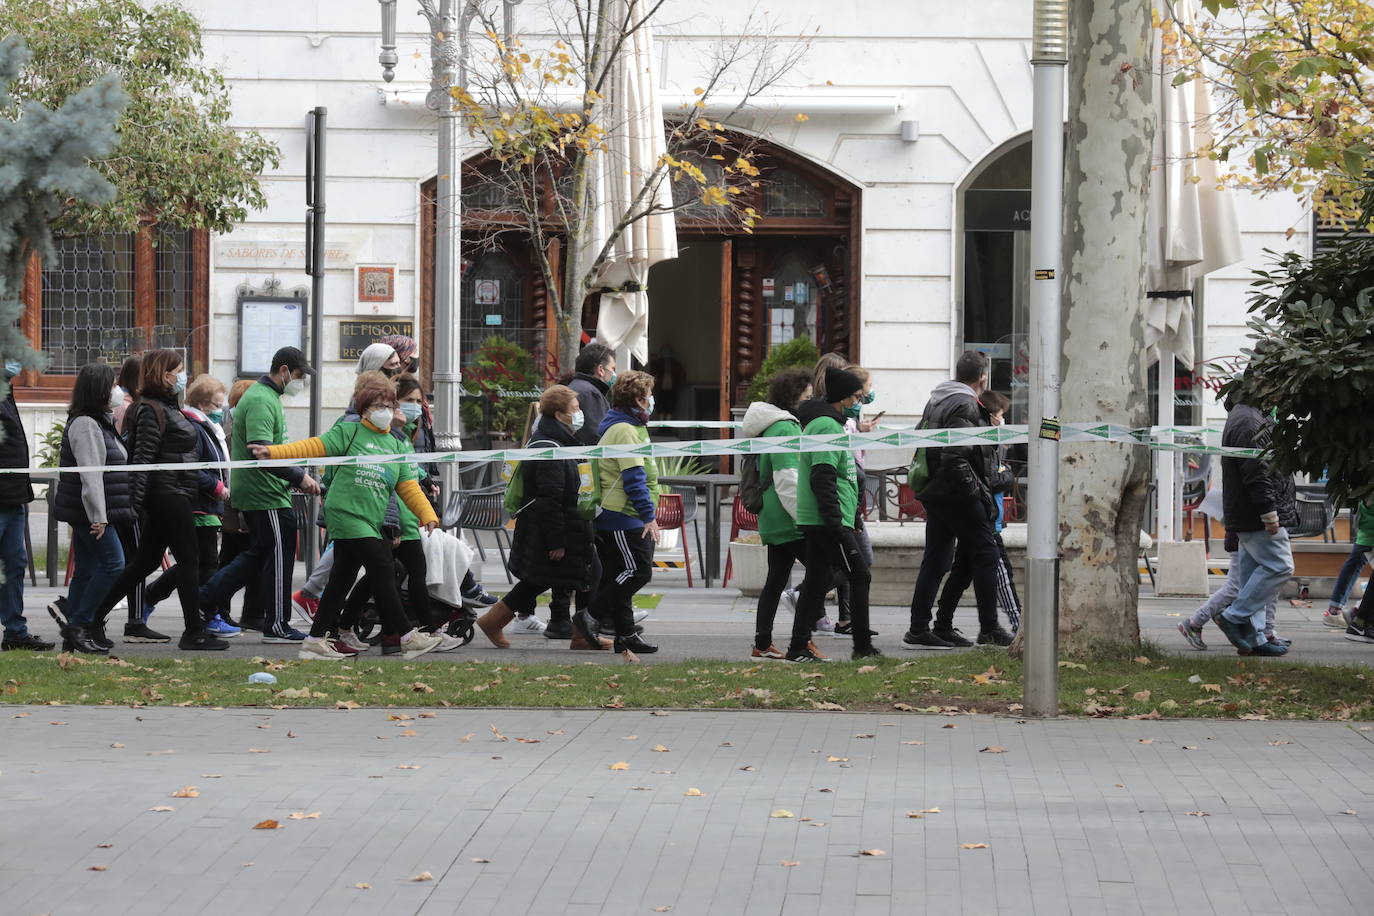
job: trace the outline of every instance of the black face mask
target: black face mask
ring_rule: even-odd
[[[407,364],[406,371],[411,374],[415,374],[418,372],[419,362],[417,358],[411,358]]]
[[[389,378],[394,378],[402,371],[398,368],[390,368],[382,367],[381,372]]]

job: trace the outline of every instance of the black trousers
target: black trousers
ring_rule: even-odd
[[[435,618],[426,584],[427,565],[422,544],[418,539],[401,541],[392,551],[393,559],[403,567],[408,584],[406,595],[410,617],[419,626],[429,628],[438,627],[448,622],[442,615]],[[376,597],[370,573],[364,575],[349,592],[340,624],[341,628],[352,629],[360,618],[368,601]]]
[[[103,623],[118,600],[127,593],[134,582],[141,582],[158,568],[165,552],[170,550],[176,561],[175,583],[182,607],[185,633],[192,634],[203,631],[205,621],[199,609],[199,552],[190,500],[186,495],[174,492],[159,491],[147,493],[140,526],[138,550],[114,583],[96,611],[94,619]]]
[[[602,622],[613,622],[618,639],[634,636],[632,597],[652,579],[655,540],[651,537],[646,537],[642,528],[626,531],[598,531],[596,537],[597,552],[602,568],[599,586],[590,608],[591,613]]]
[[[566,586],[555,587],[551,590],[549,609],[549,622],[570,622],[570,610],[574,605],[577,610],[591,609],[598,584],[602,575],[602,567],[597,550],[592,550],[590,578],[591,585],[588,589],[580,591]],[[514,607],[506,598],[508,606]]]
[[[198,556],[198,584],[202,585],[217,571],[219,559],[218,540],[219,526],[196,526],[196,533]],[[177,577],[177,566],[172,566],[161,574],[145,592],[145,602],[153,608],[172,594],[176,589]],[[205,614],[207,620],[218,612],[206,607]]]
[[[115,525],[115,530],[126,558],[134,557],[138,553],[139,527],[137,522],[122,522]],[[143,618],[144,598],[144,584],[142,579],[131,584],[125,596],[128,606],[128,621],[133,622],[141,622]]]
[[[210,578],[200,590],[201,604],[208,608],[225,608],[233,594],[253,580],[259,581],[258,595],[262,604],[263,634],[285,635],[290,621],[290,598],[295,559],[297,526],[294,512],[289,508],[246,510],[242,514],[252,536],[251,546]]]
[[[756,618],[755,648],[766,649],[772,645],[773,629],[778,603],[790,577],[794,563],[805,563],[807,541],[803,538],[782,544],[767,544],[767,575],[759,597]]]
[[[221,534],[221,548],[216,569],[226,567],[239,555],[249,549],[252,543],[251,533],[225,530]],[[249,578],[243,588],[244,596],[240,620],[250,622],[257,628],[261,626],[262,618],[262,607],[259,591],[259,582],[257,578]],[[220,614],[227,621],[233,620],[230,614],[230,602],[227,600],[217,607],[205,607],[205,612],[208,616],[212,613]]]
[[[360,570],[364,570],[371,579],[383,636],[398,636],[408,629],[394,573],[394,562],[389,542],[380,537],[372,538],[337,538],[333,540],[335,560],[310,631],[311,636],[322,637],[337,631],[340,617],[348,593],[353,586]]]
[[[925,503],[927,517],[924,557],[915,583],[911,607],[910,632],[917,634],[929,631],[933,608],[941,582],[954,564],[956,547],[966,555],[968,567],[971,571],[980,627],[991,630],[997,626],[998,570],[1001,560],[994,524],[982,502],[972,498],[966,501]]]
[[[872,644],[869,622],[869,594],[871,579],[870,567],[854,530],[846,528],[837,530],[816,526],[804,526],[802,530],[806,545],[805,563],[806,571],[801,587],[789,650],[800,651],[807,646],[815,623],[824,612],[824,597],[831,585],[837,571],[844,575],[850,586],[850,618],[855,648],[866,648]]]

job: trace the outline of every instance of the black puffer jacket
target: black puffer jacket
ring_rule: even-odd
[[[1272,470],[1266,462],[1258,458],[1222,457],[1224,522],[1228,530],[1240,532],[1262,530],[1264,526],[1261,516],[1271,511],[1277,512],[1279,524],[1286,528],[1296,528],[1299,523],[1295,494],[1295,485],[1292,477]],[[1272,422],[1257,409],[1244,403],[1236,403],[1231,406],[1223,432],[1222,445],[1230,447],[1267,449],[1271,446]]]
[[[130,443],[130,464],[172,464],[198,461],[199,432],[173,400],[148,396],[138,401],[133,424],[129,427]],[[152,492],[181,494],[195,502],[202,482],[198,471],[131,472],[132,502],[135,509],[143,511],[145,495]]]
[[[59,477],[53,515],[59,520],[84,529],[91,526],[91,512],[86,487],[99,487],[99,499],[104,505],[103,521],[110,524],[135,522],[138,517],[131,504],[131,484],[128,472],[111,470],[104,472],[65,473]],[[72,442],[72,427],[93,431],[97,428],[105,447],[94,463],[109,466],[121,466],[127,463],[127,454],[110,415],[99,417],[79,415],[68,419],[60,448],[59,465],[63,467],[82,466]],[[94,427],[84,425],[93,422]]]
[[[28,467],[30,463],[28,443],[13,394],[12,388],[0,403],[0,426],[4,434],[0,438],[0,467]],[[29,474],[0,474],[0,507],[15,507],[32,501],[34,497]]]
[[[999,478],[996,446],[957,445],[930,449],[926,451],[930,477],[928,484],[917,496],[923,502],[954,502],[976,500],[988,506],[992,505],[991,493],[997,489],[996,483],[1008,484]],[[922,427],[935,429],[991,426],[991,417],[966,384],[950,381],[942,383],[935,388],[922,415]]]
[[[523,498],[526,504],[517,517],[509,567],[514,576],[552,587],[569,587],[586,591],[591,585],[593,539],[592,524],[578,514],[578,493],[581,481],[577,460],[527,461],[522,461],[516,473],[523,475]],[[531,434],[530,445],[555,444],[559,446],[575,446],[580,444],[569,428],[555,419],[541,416]],[[563,560],[552,561],[548,552],[559,548],[566,550]]]

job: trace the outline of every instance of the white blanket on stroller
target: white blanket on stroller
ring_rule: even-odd
[[[427,568],[426,584],[430,593],[434,598],[456,607],[462,607],[461,584],[469,569],[473,552],[461,537],[438,529],[421,537]]]

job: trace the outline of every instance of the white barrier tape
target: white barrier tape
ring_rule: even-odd
[[[0,468],[0,474],[100,472],[114,470],[142,472],[228,469],[314,467],[414,463],[476,463],[532,460],[607,459],[626,457],[704,457],[813,452],[949,447],[963,445],[1007,445],[1027,442],[1027,428],[1024,424],[950,429],[882,430],[865,433],[844,433],[832,435],[699,440],[603,446],[504,449],[344,456],[300,459],[279,459],[49,468]],[[1220,431],[1208,427],[1132,428],[1108,424],[1091,425],[1063,424],[1060,436],[1063,443],[1116,442],[1167,450],[1259,458],[1261,450],[1229,448],[1200,442],[1158,441],[1160,433],[1200,438]]]

